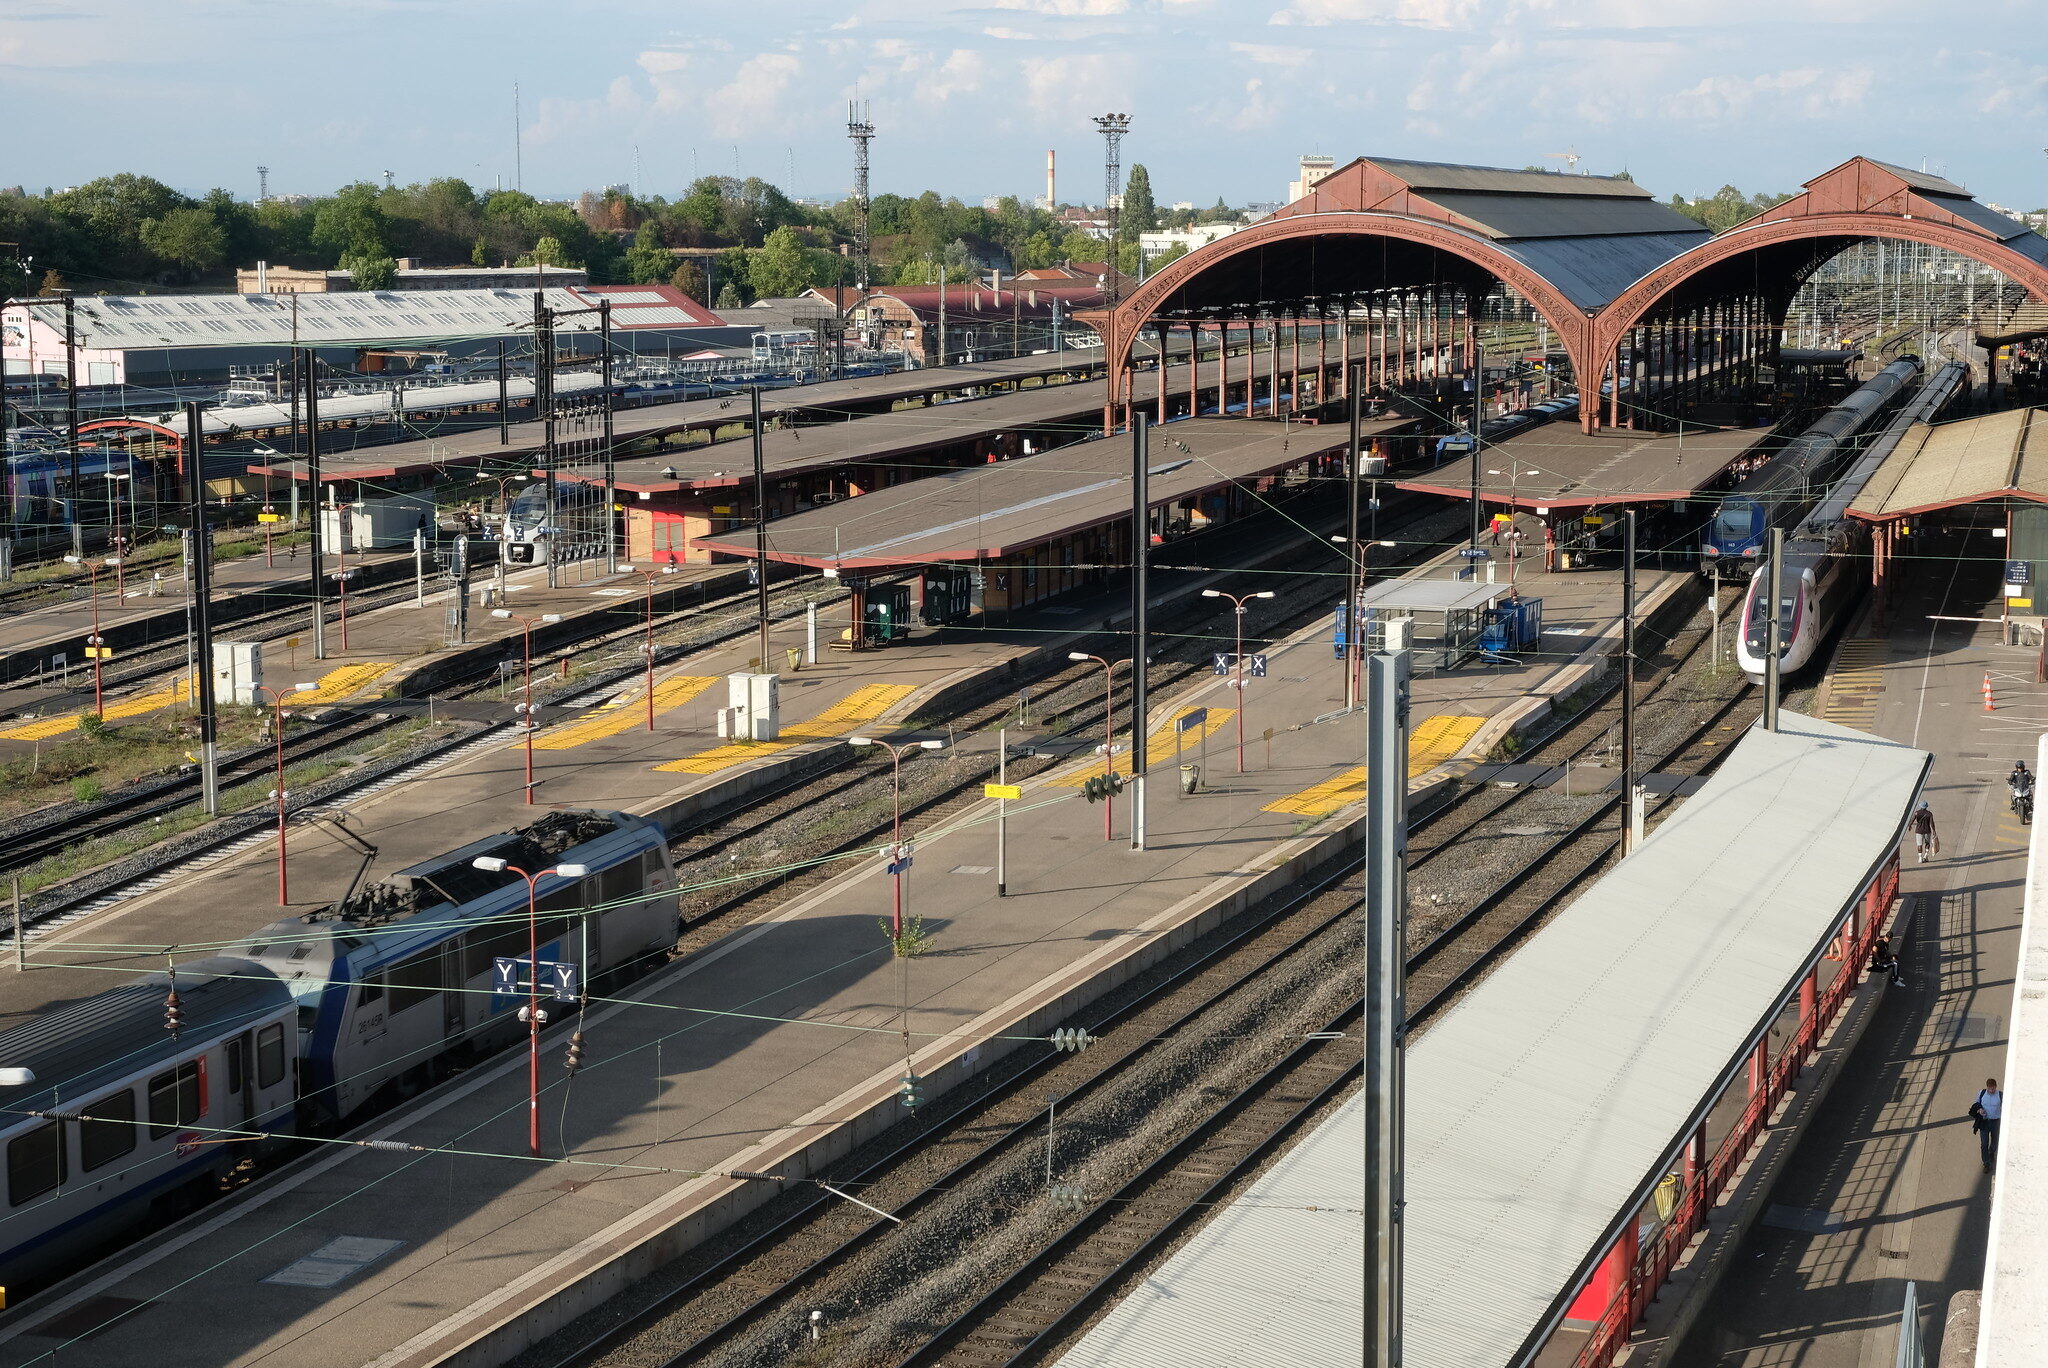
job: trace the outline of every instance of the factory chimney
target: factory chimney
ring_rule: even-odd
[[[1049,212],[1056,208],[1055,154],[1054,150],[1048,150],[1046,165],[1046,207]]]

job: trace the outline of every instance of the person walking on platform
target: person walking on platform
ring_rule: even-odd
[[[1985,1173],[1992,1172],[1997,1150],[2003,1096],[1996,1078],[1987,1079],[1968,1111],[1980,1142],[1980,1155]]]
[[[1909,828],[1913,834],[1919,863],[1926,863],[1932,854],[1938,854],[1940,850],[1938,832],[1929,804],[1923,800],[1909,818]]]
[[[1496,512],[1490,519],[1491,544],[1496,546],[1500,545],[1502,536],[1514,526],[1513,516],[1505,512]]]

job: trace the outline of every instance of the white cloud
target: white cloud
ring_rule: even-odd
[[[793,111],[785,107],[782,98],[802,69],[801,59],[787,52],[759,53],[740,64],[729,83],[712,93],[707,101],[714,132],[723,137],[735,137],[757,132],[782,130],[789,124]]]
[[[1129,0],[991,0],[993,8],[1028,11],[1049,15],[1096,17],[1123,14],[1129,12]]]

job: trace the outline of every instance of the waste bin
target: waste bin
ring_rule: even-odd
[[[1179,767],[1181,790],[1183,794],[1192,794],[1197,791],[1200,781],[1200,766],[1195,764],[1183,764]]]

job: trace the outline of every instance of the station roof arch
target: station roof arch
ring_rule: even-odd
[[[1305,195],[1259,223],[1197,249],[1163,268],[1118,306],[1089,317],[1104,337],[1114,385],[1123,358],[1146,328],[1164,324],[1262,316],[1315,315],[1377,290],[1452,285],[1477,298],[1499,281],[1521,294],[1545,318],[1577,365],[1590,359],[1591,319],[1613,296],[1656,266],[1707,239],[1708,231],[1624,179],[1360,156],[1324,177]]]
[[[1814,270],[1856,242],[1876,238],[1911,241],[1952,251],[2001,272],[2042,303],[2048,303],[2048,241],[2021,223],[1978,202],[1962,187],[1940,177],[1858,155],[1806,183],[1795,196],[1656,265],[1601,309],[1595,323],[1594,352],[1605,363],[1628,332],[1660,310],[1743,293],[1764,295],[1783,309]]]

